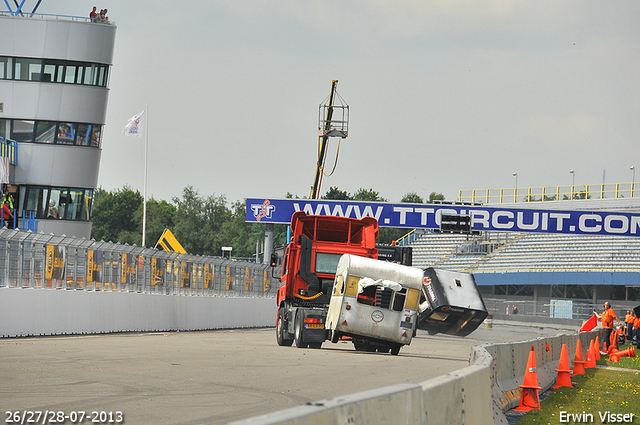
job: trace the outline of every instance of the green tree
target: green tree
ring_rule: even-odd
[[[387,202],[387,199],[381,197],[378,192],[372,189],[368,189],[360,188],[354,194],[352,198],[353,200],[364,201],[372,201]]]
[[[424,200],[415,192],[407,192],[402,198],[400,202],[403,203],[424,203]]]
[[[216,237],[224,223],[231,218],[232,214],[226,206],[226,198],[222,195],[218,196],[210,195],[204,199],[190,185],[183,189],[182,198],[174,197],[173,201],[176,206],[174,218],[174,234],[188,253],[202,255],[221,255],[221,249],[222,243],[220,237]]]
[[[325,194],[322,198],[322,199],[333,200],[348,200],[352,199],[348,192],[340,190],[336,187],[332,186]]]
[[[92,231],[91,235],[92,239],[134,244],[140,244],[141,240],[141,222],[136,219],[136,212],[141,206],[143,202],[143,198],[139,191],[134,191],[129,187],[125,185],[122,189],[117,189],[112,192],[108,192],[100,188],[96,190],[95,194],[92,221]],[[139,234],[139,239],[134,236]]]
[[[430,193],[428,202],[431,203],[436,200],[439,200],[442,201],[446,199],[442,193],[436,193],[435,191]]]
[[[152,198],[147,201],[146,245],[148,247],[153,247],[161,236],[165,229],[169,229],[173,231],[174,225],[174,216],[176,211],[176,207],[164,200],[158,201]],[[143,206],[141,205],[135,213],[135,219],[142,224],[143,216]]]

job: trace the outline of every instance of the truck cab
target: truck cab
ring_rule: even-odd
[[[340,257],[346,253],[363,257],[377,259],[378,253],[375,243],[379,233],[378,222],[372,217],[357,219],[343,217],[307,215],[302,210],[293,214],[291,222],[292,237],[285,251],[281,272],[281,285],[277,294],[278,313],[276,327],[276,337],[279,345],[291,345],[295,342],[297,347],[306,347],[319,348],[327,338],[327,332],[324,326],[336,271]]]

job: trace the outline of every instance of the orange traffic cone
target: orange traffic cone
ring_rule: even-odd
[[[617,349],[617,331],[615,328],[611,333],[609,338],[610,346],[615,346]]]
[[[555,389],[565,386],[571,387],[571,371],[569,367],[568,351],[566,344],[563,344],[561,350],[561,351],[558,369],[554,371],[558,372],[556,382],[554,386]]]
[[[586,373],[584,366],[585,362],[583,357],[581,343],[580,339],[578,339],[576,347],[575,358],[573,362],[574,366],[573,370],[572,375],[580,375]]]
[[[593,340],[591,340],[589,349],[587,351],[587,356],[584,367],[587,368],[596,368],[596,363],[594,351],[595,349]]]
[[[635,357],[635,349],[632,345],[629,349],[622,351],[618,351],[613,353],[609,356],[609,360],[613,362],[619,362],[619,358],[622,357]]]
[[[533,409],[540,410],[539,394],[538,390],[542,388],[538,386],[538,383],[534,347],[532,346],[529,356],[525,373],[523,384],[519,386],[522,390],[519,406],[513,410],[520,411],[529,411]]]
[[[594,346],[596,347],[595,354],[595,359],[597,360],[601,360],[599,336],[596,336],[595,342]]]

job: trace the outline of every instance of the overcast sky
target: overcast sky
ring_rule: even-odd
[[[329,95],[332,80],[339,79],[338,92],[350,107],[349,137],[342,141],[335,174],[323,179],[322,194],[331,186],[353,193],[360,188],[372,188],[394,203],[409,191],[426,198],[431,191],[442,192],[448,200],[456,198],[460,189],[515,187],[514,172],[518,172],[518,187],[571,185],[573,168],[577,185],[631,181],[630,165],[640,166],[640,2],[634,1],[389,1],[252,1],[138,1],[111,0],[94,3],[100,8],[106,7],[117,28],[99,184],[109,191],[127,185],[143,192],[143,142],[121,135],[128,118],[149,106],[148,197],[168,200],[181,194],[184,187],[191,185],[202,195],[225,195],[230,202],[248,197],[283,198],[287,192],[308,197],[316,165],[318,105]],[[62,2],[44,0],[37,12],[87,16],[93,4],[74,0]],[[327,163],[333,166],[338,138],[331,140]]]

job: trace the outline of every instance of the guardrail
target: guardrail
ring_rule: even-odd
[[[640,193],[636,192],[637,186],[634,182],[623,182],[621,183],[577,185],[535,187],[505,188],[479,189],[465,189],[459,191],[458,202],[465,202],[491,204],[496,204],[540,201],[545,202],[563,200],[594,199],[629,198],[637,197]]]
[[[271,267],[267,265],[233,260],[217,257],[183,254],[115,243],[15,230],[0,229],[0,287],[11,287],[42,289],[60,289],[90,291],[108,291],[174,295],[225,296],[261,298],[275,298],[279,281],[271,277]]]
[[[558,364],[562,344],[567,344],[570,359],[574,357],[577,340],[581,340],[582,347],[589,347],[589,343],[600,331],[570,335],[564,335],[514,343],[486,345],[473,348],[469,366],[454,372],[414,385],[409,384],[397,385],[317,402],[265,415],[234,422],[229,425],[317,425],[331,423],[382,425],[392,423],[396,425],[443,425],[456,424],[479,425],[508,424],[505,412],[518,405],[521,391],[519,387],[523,382],[530,350],[533,345],[536,355],[538,383],[545,391],[555,382],[556,375],[554,371]]]

